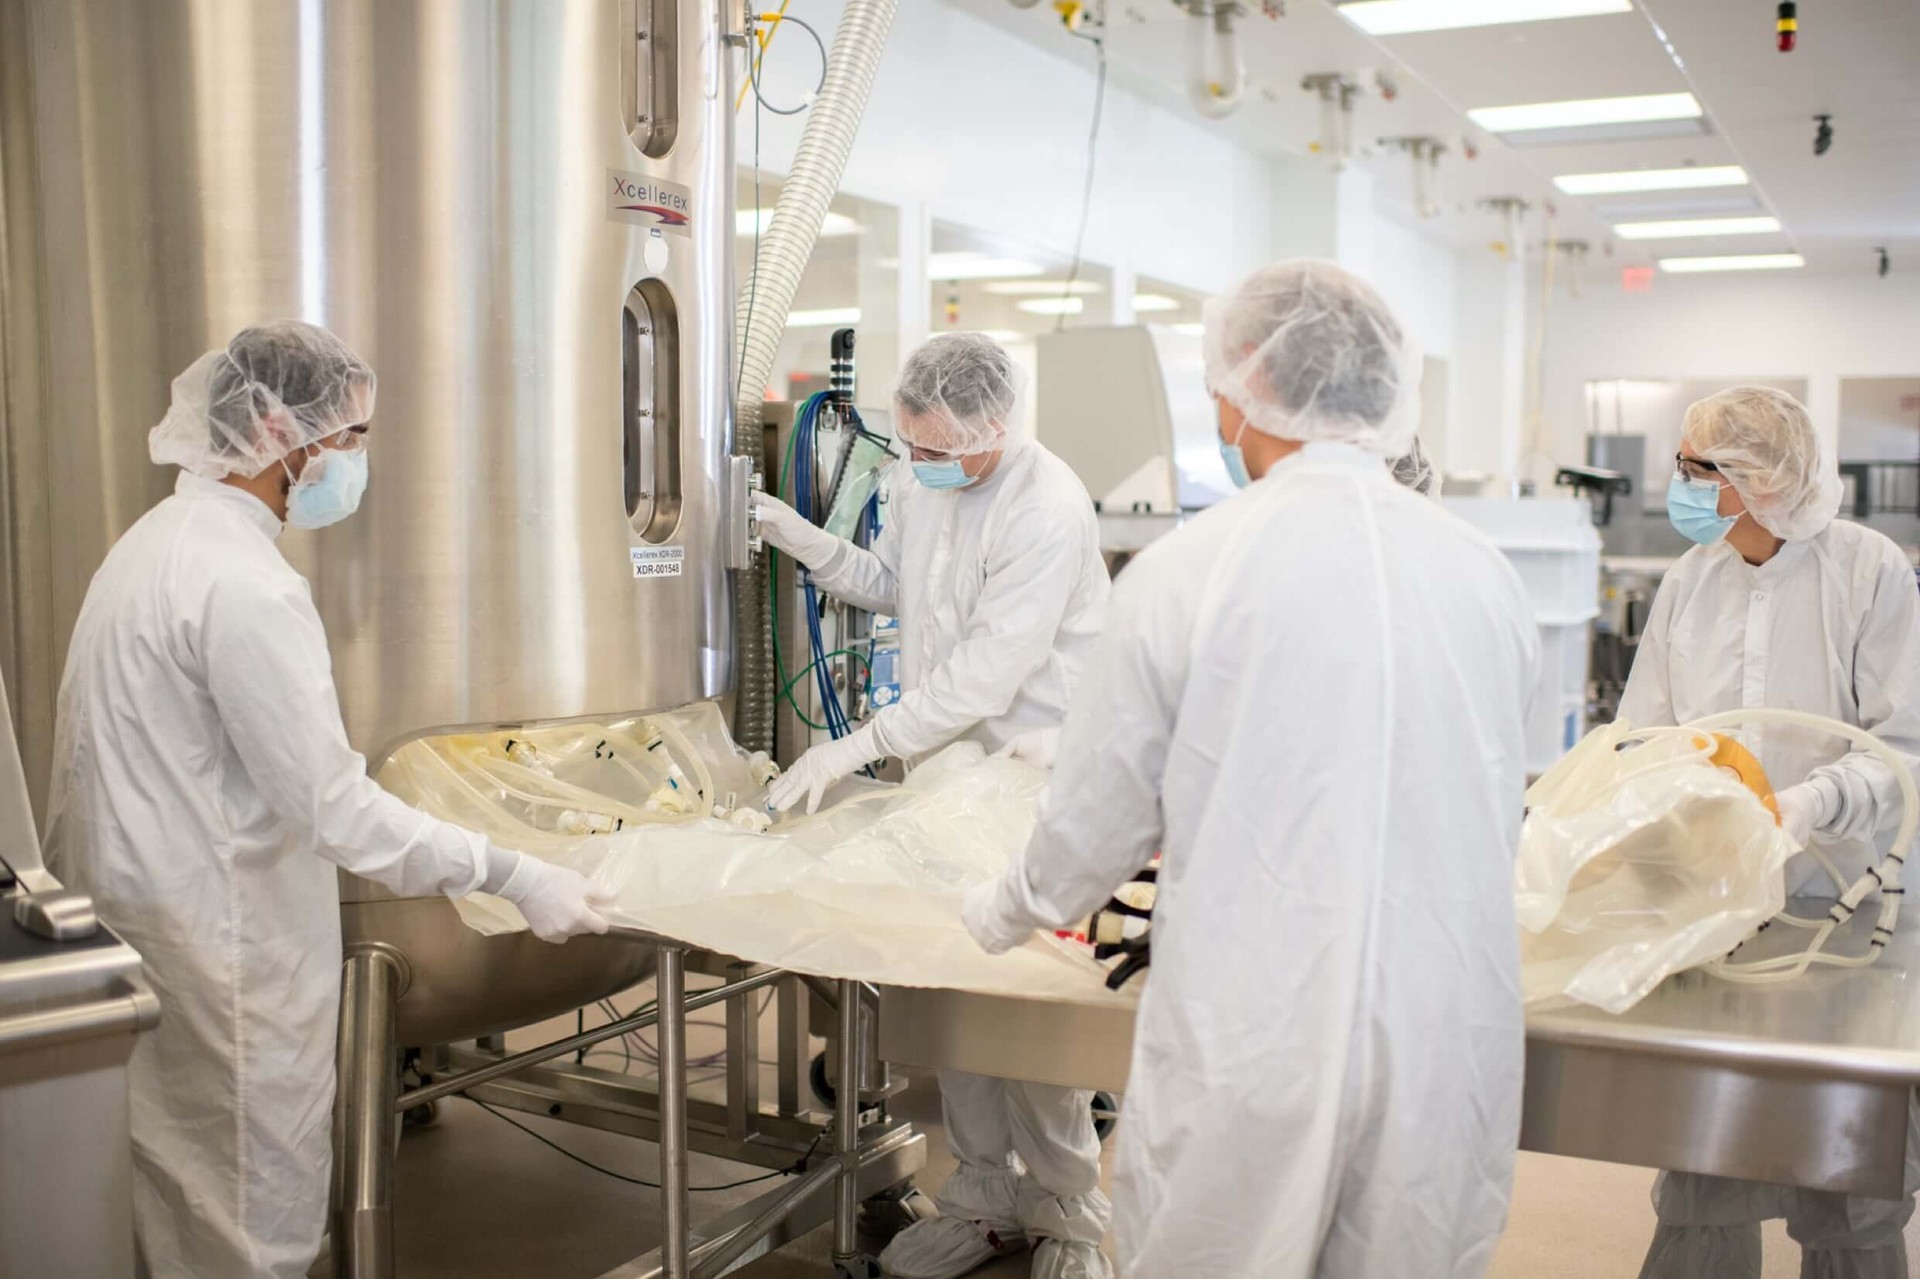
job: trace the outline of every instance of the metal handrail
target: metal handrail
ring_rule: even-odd
[[[115,997],[61,1008],[35,1010],[0,1019],[0,1052],[13,1053],[47,1048],[113,1033],[137,1034],[158,1024],[161,1002],[151,990],[135,988]]]

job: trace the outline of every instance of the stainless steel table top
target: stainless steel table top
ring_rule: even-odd
[[[1837,1078],[1920,1085],[1920,911],[1904,909],[1893,940],[1876,962],[1865,968],[1816,967],[1791,982],[1763,985],[1740,985],[1696,971],[1671,977],[1637,1006],[1618,1016],[1583,1007],[1536,1012],[1528,1016],[1528,1038],[1535,1043],[1619,1048],[1644,1053],[1728,1062],[1777,1071],[1799,1071]],[[1741,959],[1764,958],[1802,948],[1812,934],[1776,924],[1739,954]],[[1828,949],[1839,954],[1863,954],[1878,911],[1868,909],[1837,932]],[[1828,903],[1807,898],[1789,903],[1790,912],[1808,918],[1823,916]]]
[[[1692,1171],[1887,1198],[1901,1194],[1909,1102],[1920,1079],[1920,914],[1903,919],[1887,952],[1868,968],[1817,968],[1791,982],[1744,986],[1696,972],[1678,975],[1624,1016],[1581,1007],[1529,1015],[1521,1147],[1539,1152]],[[1062,1004],[946,991],[883,990],[881,1030],[882,1055],[906,1064],[1124,1092],[1131,1055],[1133,1010],[1123,1005]],[[1743,958],[1764,958],[1805,944],[1812,934],[1775,925],[1743,951]],[[1863,915],[1835,935],[1834,950],[1847,955],[1863,951],[1874,920]],[[1792,902],[1795,914],[1816,918],[1825,902]]]

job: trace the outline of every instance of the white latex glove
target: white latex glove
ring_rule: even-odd
[[[762,492],[753,492],[751,504],[762,537],[770,544],[810,567],[816,567],[830,558],[840,543],[840,539],[815,526],[773,495]]]
[[[976,886],[965,894],[961,912],[962,920],[970,934],[983,950],[992,955],[1003,954],[1023,943],[1034,931],[1032,925],[1006,918],[1000,905],[1000,883],[996,881]]]
[[[1803,783],[1776,793],[1775,798],[1782,828],[1796,848],[1804,849],[1821,817],[1824,804],[1820,791],[1813,784]]]
[[[584,933],[605,934],[610,924],[599,912],[609,901],[592,881],[570,869],[553,865],[523,854],[515,868],[497,894],[516,905],[536,936],[547,942],[562,943],[570,937]]]
[[[1061,733],[1059,727],[1031,731],[1016,738],[996,753],[996,757],[1011,758],[1051,772],[1055,765]]]
[[[883,756],[874,727],[870,724],[850,736],[816,746],[801,757],[769,790],[769,802],[776,811],[785,812],[806,798],[806,813],[815,813],[824,794],[833,784]]]

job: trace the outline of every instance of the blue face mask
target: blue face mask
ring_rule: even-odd
[[[369,457],[364,447],[352,450],[325,449],[317,456],[309,458],[301,474],[289,491],[287,521],[293,527],[305,529],[323,528],[345,519],[357,510],[369,480]]]
[[[1246,489],[1253,481],[1247,468],[1242,446],[1238,443],[1227,443],[1223,438],[1219,443],[1221,455],[1229,476],[1236,488]],[[1241,429],[1243,435],[1246,428],[1243,422]]]
[[[964,488],[974,483],[976,478],[967,474],[960,460],[937,461],[913,461],[912,466],[917,479],[926,488],[936,490]]]
[[[1670,521],[1677,531],[1697,544],[1710,546],[1720,542],[1738,521],[1740,515],[1722,516],[1717,512],[1722,486],[1710,481],[1688,480],[1677,474],[1670,481],[1667,496],[1667,507]]]

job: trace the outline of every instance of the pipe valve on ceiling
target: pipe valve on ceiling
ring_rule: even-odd
[[[1328,157],[1336,171],[1344,168],[1352,152],[1352,129],[1353,103],[1360,90],[1360,85],[1344,73],[1312,73],[1301,80],[1301,88],[1318,94],[1321,105],[1321,122],[1319,139],[1310,147],[1314,152]]]
[[[1528,200],[1515,196],[1503,196],[1479,200],[1479,206],[1495,213],[1502,219],[1503,227],[1502,239],[1490,245],[1502,258],[1517,259],[1523,256],[1522,219],[1532,206]]]
[[[1176,0],[1191,18],[1188,24],[1189,96],[1197,110],[1210,118],[1222,118],[1238,108],[1245,92],[1246,72],[1240,51],[1237,24],[1245,9],[1240,0]]]
[[[1404,151],[1409,155],[1413,168],[1413,200],[1417,215],[1426,220],[1440,215],[1438,170],[1440,158],[1448,148],[1440,139],[1430,136],[1403,136],[1379,139],[1381,146]]]

